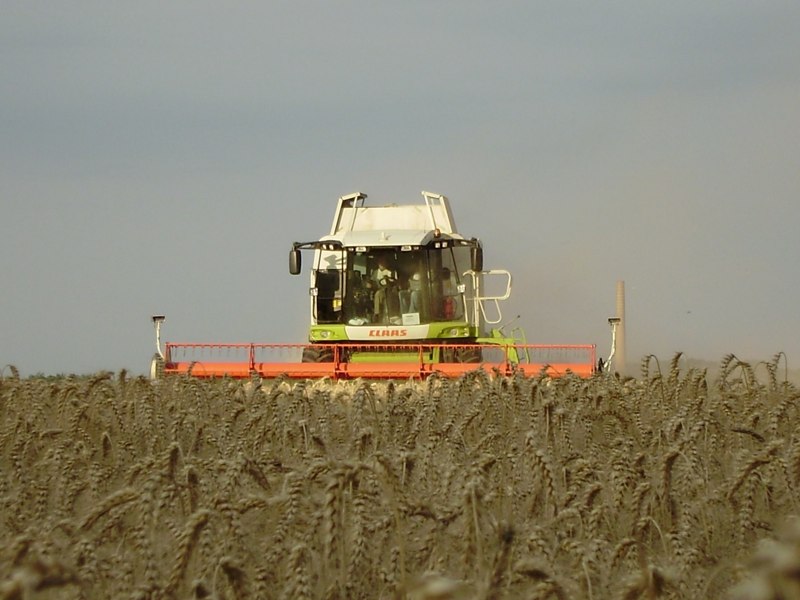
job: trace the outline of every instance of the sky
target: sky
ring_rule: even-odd
[[[790,368],[800,365],[800,70],[800,4],[796,0],[707,2],[576,1],[240,2],[5,2],[0,24],[0,366],[13,365],[23,374],[91,373],[100,370],[146,372],[155,347],[151,314],[166,314],[163,340],[181,342],[304,342],[309,319],[307,271],[297,278],[288,274],[288,251],[293,241],[309,241],[328,233],[338,197],[360,190],[375,204],[422,202],[421,189],[448,195],[461,234],[483,240],[486,266],[513,272],[513,295],[503,306],[504,318],[518,317],[531,343],[596,343],[601,357],[608,354],[617,280],[626,282],[626,358],[686,356],[718,362],[728,353],[756,362],[785,351]]]

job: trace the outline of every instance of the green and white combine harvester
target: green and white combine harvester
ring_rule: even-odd
[[[310,251],[313,255],[310,273],[310,330],[307,344],[209,343],[167,343],[161,349],[160,330],[164,316],[154,316],[157,352],[150,369],[153,376],[181,374],[203,377],[376,378],[424,378],[434,373],[453,378],[478,368],[504,375],[520,371],[527,375],[561,376],[569,372],[586,378],[598,370],[595,345],[527,344],[519,327],[509,335],[503,334],[501,302],[510,297],[513,277],[504,269],[484,269],[481,241],[458,234],[447,197],[423,191],[424,204],[368,206],[366,194],[356,193],[339,198],[329,234],[315,241],[293,243],[289,256],[289,272],[300,275],[303,251]]]

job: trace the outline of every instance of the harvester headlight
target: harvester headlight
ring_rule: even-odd
[[[448,337],[465,337],[469,334],[466,328],[451,328],[448,332]]]
[[[331,336],[331,331],[327,330],[318,330],[315,337],[319,339],[329,339]]]

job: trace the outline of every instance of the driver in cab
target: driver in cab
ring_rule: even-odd
[[[395,276],[394,271],[387,267],[387,261],[385,257],[378,258],[378,267],[373,271],[372,278],[377,285],[377,289],[374,295],[374,322],[380,322],[386,306],[386,290],[389,285],[395,281]]]

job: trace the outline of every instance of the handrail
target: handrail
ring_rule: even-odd
[[[475,305],[474,314],[474,321],[479,325],[482,317],[483,322],[490,325],[494,325],[502,321],[502,310],[500,306],[500,302],[508,299],[511,295],[512,279],[511,272],[505,269],[491,269],[479,272],[471,271],[466,271],[463,276],[469,275],[472,279],[472,285],[475,295],[472,299]],[[505,275],[507,279],[505,292],[501,295],[489,296],[483,296],[481,287],[482,277],[486,275]],[[488,317],[484,302],[493,301],[496,310],[497,318],[492,320]]]

